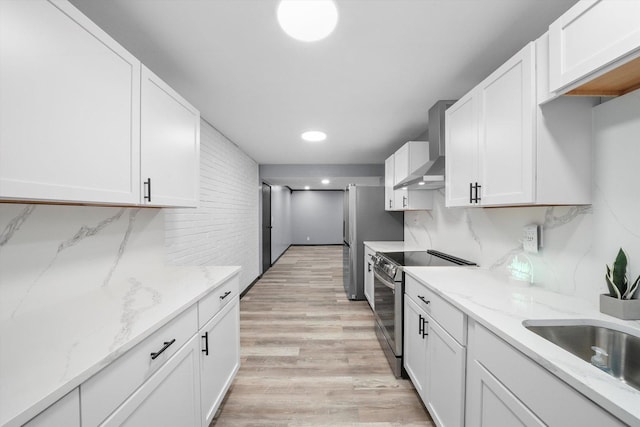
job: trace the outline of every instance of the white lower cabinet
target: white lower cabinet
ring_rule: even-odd
[[[466,349],[448,334],[438,323],[427,315],[428,351],[427,359],[429,366],[429,373],[427,377],[427,399],[426,404],[433,418],[438,426],[456,426],[460,427],[464,426],[465,377]]]
[[[200,342],[197,336],[193,336],[190,341],[173,356],[129,398],[100,425],[105,426],[142,426],[146,425],[183,426],[200,426],[200,395],[199,388],[200,384],[199,367]]]
[[[428,378],[428,373],[427,366],[429,365],[428,354],[428,335],[424,330],[426,319],[426,312],[422,309],[410,298],[405,296],[404,303],[404,338],[403,361],[405,369],[418,393],[424,402],[427,398],[426,393]]]
[[[202,426],[208,426],[220,405],[236,374],[240,365],[239,301],[236,295],[234,300],[225,306],[225,308],[206,324],[200,331],[201,341],[200,366],[202,409]]]
[[[464,427],[464,422],[466,349],[463,344],[465,340],[466,318],[464,314],[411,277],[407,275],[404,304],[404,367],[435,422],[440,427]]]
[[[477,323],[470,320],[468,327],[468,343],[466,411],[467,427],[556,426],[578,426],[609,427],[626,425],[604,410],[485,328]]]
[[[42,427],[53,426],[80,427],[80,402],[79,389],[76,388],[70,392],[52,405],[25,424],[24,427]]]
[[[365,245],[364,264],[364,293],[367,300],[372,309],[373,309],[375,305],[374,294],[374,282],[373,263],[372,256],[375,255],[375,251],[374,251]]]

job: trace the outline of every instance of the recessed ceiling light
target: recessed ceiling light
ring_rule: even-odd
[[[283,30],[290,36],[298,40],[308,42],[320,40],[328,36],[334,29],[337,23],[338,18],[338,14],[336,6],[333,0],[281,0],[277,10],[277,15],[278,21]]]
[[[320,182],[325,185],[326,185],[330,183],[330,180],[328,179],[324,179]]]
[[[325,140],[327,136],[324,132],[320,131],[316,131],[312,130],[313,131],[307,131],[301,134],[301,138],[306,141],[311,142],[320,142]]]
[[[304,188],[305,190],[309,190],[310,188],[310,186],[305,186]]]

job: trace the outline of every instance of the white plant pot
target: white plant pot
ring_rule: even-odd
[[[623,300],[612,297],[606,294],[600,294],[600,312],[625,320],[636,320],[640,319],[640,300],[638,299]]]

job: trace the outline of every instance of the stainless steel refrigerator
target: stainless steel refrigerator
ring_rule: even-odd
[[[348,298],[352,300],[364,300],[364,241],[404,241],[404,217],[403,212],[392,212],[384,210],[384,187],[372,187],[349,185],[345,191],[344,202],[343,235],[344,242],[343,251],[343,283]]]

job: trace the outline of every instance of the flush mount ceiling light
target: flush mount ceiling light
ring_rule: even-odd
[[[281,0],[277,10],[277,15],[278,21],[283,30],[290,36],[298,40],[308,42],[320,40],[328,36],[334,29],[337,23],[338,17],[337,9],[333,0]]]
[[[324,179],[320,182],[325,185],[326,185],[330,183],[330,180],[328,179]]]
[[[303,133],[302,132],[301,137],[302,139],[308,142],[320,142],[325,140],[327,136],[324,132],[318,131],[307,131]]]

